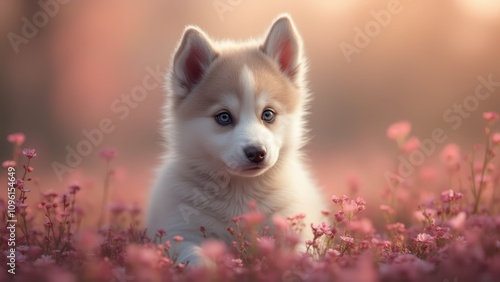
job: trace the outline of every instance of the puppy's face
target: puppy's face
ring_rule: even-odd
[[[175,56],[171,80],[174,84],[172,88],[177,89],[173,107],[176,131],[177,148],[194,166],[207,170],[223,170],[233,175],[248,177],[260,175],[275,165],[286,146],[292,144],[301,121],[299,111],[301,99],[300,89],[297,85],[301,42],[289,18],[281,18],[274,24],[262,46],[235,46],[217,49],[202,32],[196,29],[187,29]]]

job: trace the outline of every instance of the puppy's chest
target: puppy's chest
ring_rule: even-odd
[[[256,209],[268,216],[278,212],[286,206],[286,198],[281,194],[279,190],[263,183],[239,181],[229,181],[226,183],[220,183],[207,182],[202,186],[195,190],[195,196],[193,200],[194,205],[202,208],[206,214],[211,216],[223,222],[230,222],[233,218],[241,215],[249,211],[249,207],[252,202],[256,204]]]

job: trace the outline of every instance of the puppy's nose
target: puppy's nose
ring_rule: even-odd
[[[265,159],[266,153],[266,148],[263,146],[249,146],[244,149],[244,152],[249,161],[250,161],[257,164],[261,162]]]

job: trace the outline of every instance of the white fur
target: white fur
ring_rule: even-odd
[[[165,129],[168,151],[160,168],[157,180],[151,192],[147,216],[148,233],[152,238],[159,228],[166,230],[169,238],[179,235],[185,239],[177,248],[179,255],[178,262],[200,263],[196,248],[204,241],[199,226],[205,226],[207,236],[221,239],[230,244],[233,239],[226,229],[233,218],[247,212],[249,202],[254,201],[258,209],[270,218],[275,214],[285,217],[302,213],[306,214],[306,230],[304,238],[310,233],[308,224],[321,222],[321,212],[326,206],[304,163],[300,150],[305,142],[304,117],[309,96],[304,78],[306,61],[303,57],[302,42],[289,16],[283,16],[274,23],[265,40],[244,43],[214,42],[199,29],[192,27],[188,28],[175,54],[171,70],[167,77],[168,99],[166,109]],[[237,81],[230,82],[242,90],[242,98],[230,91],[223,93],[209,93],[218,97],[218,102],[202,108],[203,113],[184,112],[190,108],[183,108],[187,98],[196,99],[212,90],[205,79],[218,60],[229,54],[248,52],[252,48],[261,50],[267,56],[260,65],[274,74],[280,73],[279,81],[301,96],[296,101],[298,109],[291,112],[284,104],[273,98],[272,89],[262,89],[256,94],[259,84],[257,78],[263,75],[262,70],[246,63],[238,70]],[[262,145],[268,150],[265,159],[256,170],[249,170],[253,165],[242,150],[249,145]],[[222,110],[230,111],[235,123],[223,128],[215,122],[214,116]],[[261,120],[261,112],[271,106],[277,113],[276,119],[271,126]],[[194,46],[203,75],[198,81],[197,66],[188,63]],[[291,56],[281,58],[280,44],[290,39]],[[212,71],[212,78],[222,85],[229,82]],[[288,96],[294,93],[281,93]],[[280,61],[283,65],[280,72]]]

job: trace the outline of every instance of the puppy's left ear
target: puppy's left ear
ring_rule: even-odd
[[[263,52],[272,58],[279,66],[281,71],[293,81],[297,80],[298,73],[302,57],[302,40],[291,19],[288,15],[283,15],[274,22],[270,30],[262,47]]]
[[[173,80],[179,85],[181,89],[177,94],[184,98],[202,79],[207,71],[210,65],[217,56],[217,54],[213,47],[211,42],[207,35],[200,29],[194,26],[190,26],[185,29],[183,36],[174,56],[173,65]]]

